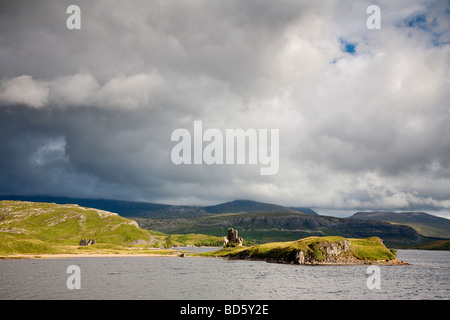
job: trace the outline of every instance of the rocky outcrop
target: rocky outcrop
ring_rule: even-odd
[[[315,242],[310,244],[304,249],[295,249],[285,252],[284,254],[272,256],[259,257],[268,262],[306,265],[327,264],[337,264],[360,263],[361,261],[355,258],[353,254],[353,250],[354,248],[350,241],[345,239],[340,241],[332,242],[329,241],[317,243]],[[258,257],[258,255],[251,255],[252,259]]]
[[[296,254],[293,263],[296,264],[308,264],[341,263],[345,262],[347,263],[352,261],[356,262],[358,260],[353,257],[352,253],[353,247],[349,240],[344,240],[336,242],[325,242],[315,245],[310,245],[306,254],[300,249]]]

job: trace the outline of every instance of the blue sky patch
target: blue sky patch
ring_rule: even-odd
[[[355,42],[350,42],[343,39],[340,39],[341,44],[340,48],[342,52],[347,53],[354,55],[356,55],[356,49],[357,43]]]
[[[450,44],[448,20],[448,15],[450,14],[449,1],[444,11],[441,6],[439,12],[440,14],[433,13],[427,14],[423,13],[408,17],[402,21],[403,26],[412,30],[419,30],[425,32],[429,34],[430,44],[434,46],[442,46]],[[412,33],[409,33],[409,36],[412,37]],[[444,16],[441,14],[444,13]]]
[[[408,27],[413,28],[417,28],[421,29],[425,31],[430,31],[430,28],[427,23],[427,19],[425,15],[423,13],[422,15],[418,15],[404,21],[405,25]]]

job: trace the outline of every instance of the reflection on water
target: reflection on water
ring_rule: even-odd
[[[369,290],[366,285],[367,276],[367,266],[304,266],[266,263],[257,261],[234,261],[211,258],[149,257],[78,258],[45,260],[0,260],[0,299],[191,299],[392,299],[450,299],[450,252],[405,250],[398,250],[398,258],[412,264],[407,266],[381,266],[381,289]],[[76,265],[80,267],[81,290],[68,290],[66,283],[69,276],[66,272],[68,265]]]

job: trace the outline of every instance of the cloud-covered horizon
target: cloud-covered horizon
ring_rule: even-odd
[[[0,149],[0,194],[109,198],[183,204],[210,204],[243,198],[286,205],[346,210],[359,209],[402,209],[419,208],[450,209],[450,6],[448,2],[427,0],[407,1],[265,1],[25,1],[21,0],[0,4]],[[172,149],[171,132],[179,127],[192,131],[195,119],[202,121],[204,128],[231,129],[280,129],[279,172],[273,176],[261,176],[256,165],[174,165],[169,157]],[[66,7],[75,3],[81,8],[81,30],[67,30]],[[377,4],[381,10],[381,30],[369,30],[366,26],[367,6]]]

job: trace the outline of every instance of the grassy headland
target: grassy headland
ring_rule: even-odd
[[[364,264],[368,263],[391,264],[403,264],[397,260],[395,250],[389,250],[378,237],[374,237],[363,239],[348,239],[337,236],[329,236],[327,237],[311,237],[289,242],[281,242],[269,243],[248,247],[226,248],[213,252],[203,253],[202,256],[215,257],[220,257],[234,259],[241,259],[260,260],[271,262],[301,264]]]
[[[221,238],[203,235],[169,235],[157,232],[141,229],[135,221],[123,217],[111,212],[67,204],[61,205],[50,203],[43,203],[16,201],[0,201],[0,258],[28,255],[33,256],[38,255],[91,254],[177,254],[175,250],[168,250],[171,246],[184,245],[208,245],[221,243]],[[88,246],[79,246],[80,239],[95,239],[96,244]]]

